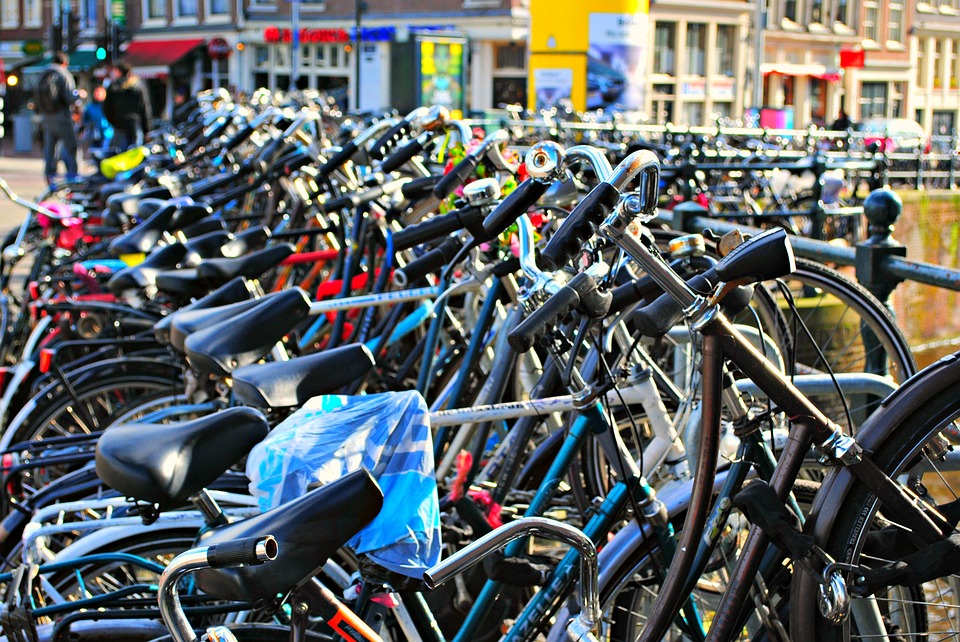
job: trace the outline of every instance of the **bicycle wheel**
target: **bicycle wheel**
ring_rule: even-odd
[[[946,447],[950,440],[956,442],[957,422],[960,417],[960,358],[955,355],[927,369],[900,392],[858,435],[861,445],[884,472],[914,494],[931,503],[942,504],[960,497],[960,483]],[[838,626],[823,618],[816,603],[817,584],[807,573],[796,572],[793,580],[792,617],[795,639],[842,640],[884,637],[899,640],[956,638],[960,633],[960,577],[948,574],[921,584],[880,589],[872,597],[851,599],[850,615]],[[824,489],[815,506],[815,536],[825,552],[838,562],[876,568],[915,551],[912,546],[899,547],[893,555],[878,546],[877,532],[884,527],[888,536],[909,529],[885,514],[874,493],[842,468],[833,472],[824,483]]]

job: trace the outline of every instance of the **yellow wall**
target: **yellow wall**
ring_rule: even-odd
[[[649,0],[592,0],[588,2],[569,0],[530,0],[531,27],[529,44],[530,58],[528,66],[528,108],[534,108],[536,103],[535,70],[539,68],[569,68],[573,70],[573,88],[571,98],[575,109],[584,110],[586,106],[586,54],[589,47],[589,35],[590,13],[649,13]]]

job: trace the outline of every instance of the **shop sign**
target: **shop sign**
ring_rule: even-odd
[[[702,98],[706,96],[705,85],[705,81],[702,80],[696,81],[697,80],[681,83],[680,90],[680,95],[687,98]]]
[[[299,42],[304,44],[319,43],[345,43],[357,40],[357,31],[354,27],[348,31],[344,29],[330,28],[302,28],[299,32]],[[396,31],[395,27],[362,27],[359,32],[360,40],[370,42],[389,41],[394,39]],[[266,43],[290,43],[293,35],[291,29],[272,26],[264,29],[264,39]]]
[[[730,79],[716,79],[711,82],[711,96],[715,99],[725,100],[726,99],[733,99],[734,95],[734,91],[735,81],[731,77]]]
[[[28,56],[38,56],[43,54],[45,50],[44,44],[38,40],[26,40],[22,46],[22,52]]]
[[[207,50],[211,59],[218,60],[228,59],[232,52],[232,48],[224,38],[220,37],[215,37],[210,40],[207,45]]]
[[[840,50],[840,68],[863,68],[865,65],[865,51],[861,49],[859,50]]]

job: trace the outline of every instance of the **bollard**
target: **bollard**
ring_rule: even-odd
[[[807,214],[810,220],[811,226],[810,238],[817,240],[824,240],[824,233],[825,217],[822,198],[822,189],[823,187],[822,176],[826,169],[826,157],[818,152],[814,157],[813,172],[815,177],[815,181],[813,187],[813,203],[810,210]]]
[[[924,181],[924,154],[922,146],[918,146],[916,153],[917,164],[916,187],[917,190],[925,190]]]
[[[879,299],[893,316],[894,312],[889,297],[902,279],[885,273],[882,262],[889,256],[906,257],[906,248],[892,237],[894,226],[902,213],[903,203],[899,196],[887,187],[873,191],[864,202],[864,214],[868,221],[868,238],[856,246],[856,259],[855,268],[857,281]],[[867,372],[880,375],[886,375],[886,356],[875,336],[865,329],[863,339],[868,358],[867,365]]]

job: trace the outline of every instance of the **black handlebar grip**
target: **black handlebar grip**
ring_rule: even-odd
[[[612,291],[612,299],[609,313],[617,313],[623,310],[629,306],[646,298],[648,294],[654,291],[662,292],[654,280],[648,274],[637,279],[632,280],[617,287]]]
[[[541,255],[541,267],[551,272],[561,268],[577,253],[584,243],[593,233],[593,226],[599,224],[616,204],[620,195],[616,187],[606,182],[601,182],[580,202],[549,240]]]
[[[318,168],[318,173],[320,177],[325,177],[346,163],[351,157],[357,153],[358,147],[352,139],[342,146],[341,150],[333,154],[322,166]]]
[[[383,162],[380,168],[384,173],[390,173],[398,169],[414,157],[422,152],[426,143],[418,137],[394,152],[387,158]]]
[[[446,174],[439,181],[434,188],[433,193],[436,198],[441,199],[445,198],[454,191],[467,180],[477,167],[480,161],[479,157],[469,154],[464,158]]]
[[[668,331],[683,318],[683,312],[679,303],[669,294],[665,293],[649,304],[634,311],[631,316],[632,320],[641,334],[651,337],[660,337]],[[688,280],[688,284],[694,291],[706,292],[712,289],[716,280],[715,272],[711,269]]]
[[[378,185],[368,189],[361,193],[352,193],[334,198],[322,204],[323,210],[330,211],[338,210],[349,207],[356,207],[364,203],[370,202],[383,195],[384,191],[383,187]]]
[[[412,128],[412,124],[408,120],[403,120],[379,137],[372,147],[369,155],[376,160],[382,160],[390,151]]]
[[[588,317],[598,319],[607,315],[612,303],[612,294],[607,291],[601,291],[593,277],[585,273],[580,273],[567,284],[576,289],[580,300],[577,309]]]
[[[255,130],[255,127],[248,123],[224,143],[223,150],[227,151],[231,151],[237,147],[250,137]]]
[[[418,200],[430,194],[438,183],[439,177],[435,176],[428,176],[412,180],[404,184],[401,188],[401,193],[407,200]]]
[[[467,206],[467,207],[430,218],[411,226],[407,227],[393,235],[394,250],[399,252],[436,239],[441,238],[461,229],[474,226],[483,216],[483,209],[476,207]]]
[[[579,305],[580,298],[576,288],[567,284],[519,324],[508,336],[508,342],[513,350],[518,353],[524,353],[528,351],[544,336],[548,329],[553,327]]]
[[[549,184],[528,179],[524,181],[499,204],[496,209],[487,216],[483,223],[483,227],[488,236],[484,241],[496,237],[504,231],[520,217],[530,207],[536,203],[549,187]]]
[[[313,157],[306,149],[294,151],[292,159],[289,154],[281,159],[283,162],[283,172],[287,177],[305,165],[308,165],[313,162]]]
[[[419,280],[428,274],[445,266],[452,261],[463,246],[463,241],[455,237],[451,237],[432,250],[412,261],[406,266],[395,271],[393,277],[395,284],[401,287],[405,287]]]
[[[207,561],[211,568],[224,568],[248,565],[258,565],[277,557],[278,547],[276,541],[271,535],[260,537],[250,537],[212,545],[207,550]]]

